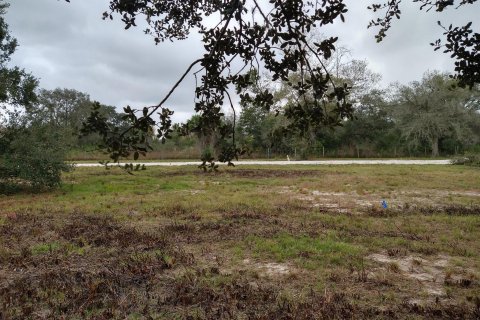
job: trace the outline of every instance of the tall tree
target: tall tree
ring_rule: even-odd
[[[86,120],[91,111],[92,103],[88,94],[77,91],[73,89],[62,89],[58,88],[53,90],[49,90],[41,89],[38,96],[38,102],[33,111],[31,109],[31,115],[41,121],[45,121],[57,126],[67,128],[78,129],[82,126],[82,122]]]
[[[473,91],[458,87],[458,83],[447,75],[437,72],[427,72],[421,81],[416,81],[408,85],[399,85],[394,100],[394,112],[404,136],[416,145],[422,142],[428,142],[431,147],[431,153],[433,157],[439,156],[439,141],[447,137],[451,137],[462,140],[472,136],[468,123],[480,107],[478,103],[479,93],[477,89]]]
[[[93,146],[101,143],[100,137],[94,133],[85,135],[81,135],[81,131],[83,124],[92,112],[92,108],[95,104],[87,93],[80,92],[74,89],[65,89],[57,88],[53,90],[40,89],[38,93],[38,98],[36,103],[28,107],[26,115],[31,122],[50,126],[54,129],[62,132],[62,141],[64,144],[74,148],[83,145]],[[118,126],[124,126],[125,124],[121,118],[122,116],[116,112],[115,107],[96,103],[100,117],[104,117],[106,122],[111,125]]]
[[[0,112],[3,112],[3,121],[7,120],[5,113],[12,112],[16,107],[23,106],[27,107],[32,105],[36,100],[35,90],[39,82],[34,77],[18,67],[11,67],[8,65],[12,55],[15,51],[18,45],[17,40],[11,36],[8,26],[3,17],[9,4],[0,0]]]
[[[12,180],[15,182],[19,179],[27,181],[34,186],[44,186],[51,187],[59,185],[61,172],[70,168],[62,162],[64,154],[58,139],[61,133],[49,130],[49,126],[42,126],[25,115],[33,108],[37,99],[35,92],[38,82],[34,77],[18,67],[9,67],[8,64],[12,55],[17,47],[17,41],[11,36],[3,16],[8,6],[4,1],[0,0],[0,121],[0,193],[4,193],[3,186],[10,185]]]
[[[394,154],[396,145],[390,146],[385,144],[392,143],[390,133],[394,126],[393,120],[389,119],[386,107],[387,103],[384,98],[385,93],[378,90],[374,90],[361,96],[355,109],[354,119],[345,121],[344,125],[344,129],[341,134],[342,140],[343,141],[354,146],[357,157],[361,157],[361,149],[369,148],[377,150],[389,148]]]

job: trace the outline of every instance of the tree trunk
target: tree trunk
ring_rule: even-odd
[[[438,137],[433,137],[431,142],[432,146],[432,157],[438,157],[439,155],[439,145],[438,147],[439,141]]]

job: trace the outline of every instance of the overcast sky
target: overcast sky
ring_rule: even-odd
[[[63,0],[11,0],[11,5],[6,16],[11,31],[18,40],[20,45],[12,60],[12,64],[22,67],[40,79],[40,86],[47,89],[62,88],[71,88],[88,93],[92,99],[120,108],[125,106],[140,107],[158,103],[191,62],[202,55],[202,46],[197,35],[188,40],[174,43],[165,43],[155,46],[152,38],[144,34],[141,27],[126,30],[120,21],[102,21],[101,14],[108,8],[108,0],[71,0],[70,5]],[[396,81],[405,83],[420,79],[424,71],[437,69],[444,71],[453,71],[453,63],[447,55],[433,51],[429,43],[440,37],[442,33],[435,21],[440,20],[445,24],[462,25],[469,21],[474,21],[473,28],[478,28],[480,12],[480,4],[474,4],[458,10],[451,9],[441,15],[435,12],[418,12],[418,5],[405,1],[402,8],[403,15],[401,20],[395,22],[386,39],[378,45],[374,39],[375,30],[367,30],[368,22],[374,17],[366,7],[373,1],[347,0],[349,11],[346,16],[347,22],[319,31],[324,34],[340,35],[340,44],[352,50],[353,58],[368,60],[370,69],[383,75],[383,85]],[[183,121],[193,113],[194,82],[191,76],[176,92],[167,105],[175,111],[174,121]]]

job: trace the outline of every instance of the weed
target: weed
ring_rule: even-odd
[[[400,267],[399,267],[398,263],[394,262],[392,262],[387,265],[387,269],[391,272],[396,273],[400,273],[401,271]]]

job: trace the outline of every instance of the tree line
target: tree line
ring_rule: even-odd
[[[288,89],[277,84],[274,92],[275,108],[268,110],[253,101],[241,104],[241,111],[236,120],[235,136],[237,141],[247,152],[250,157],[265,158],[284,158],[288,155],[290,159],[303,159],[329,157],[426,157],[450,156],[480,151],[480,93],[477,87],[472,90],[459,87],[457,81],[451,78],[448,74],[435,71],[425,73],[422,79],[406,84],[393,84],[384,89],[377,87],[379,76],[368,70],[366,62],[352,60],[339,68],[338,81],[346,81],[352,85],[353,118],[343,118],[338,126],[333,129],[328,126],[309,127],[306,132],[299,130],[299,126],[284,115],[290,107],[299,103]],[[190,148],[197,141],[198,148],[210,153],[216,152],[224,141],[214,132],[210,134],[200,131],[199,116],[194,116],[184,124],[175,126],[175,133],[163,150]],[[255,81],[248,91],[261,91],[266,86],[272,86],[272,82],[261,78],[254,72]],[[234,120],[232,115],[226,115],[222,121],[231,124]],[[305,108],[310,108],[308,100],[300,103]],[[282,113],[277,109],[287,110]]]

